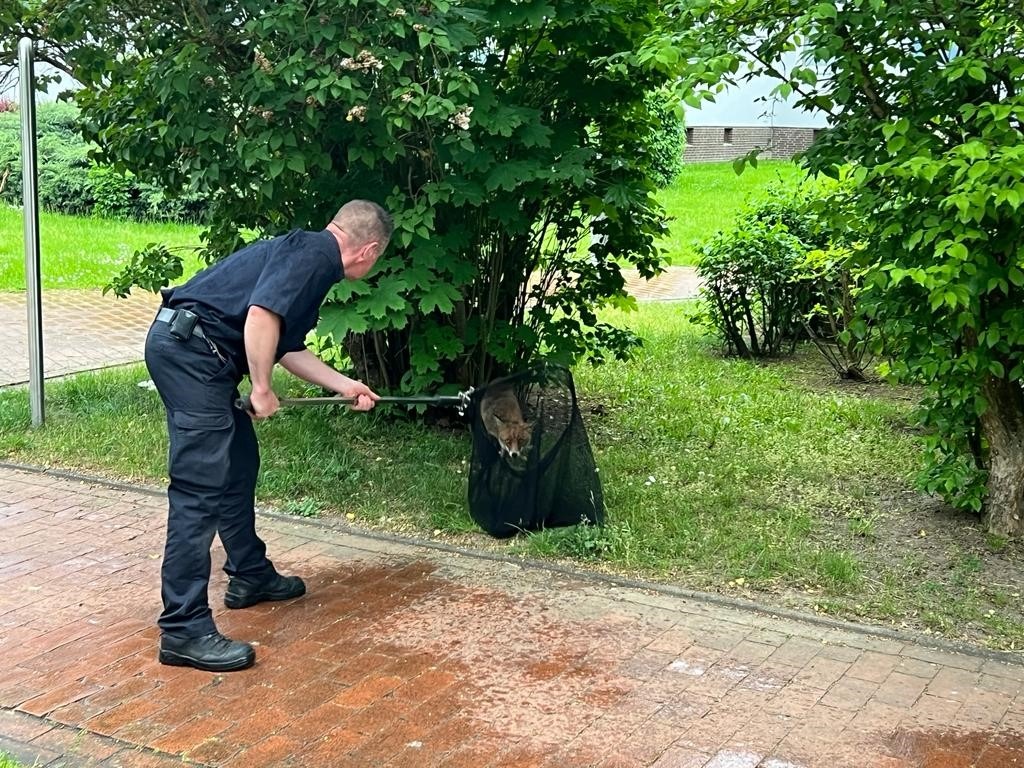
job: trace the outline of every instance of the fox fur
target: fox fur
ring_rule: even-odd
[[[487,389],[480,406],[480,414],[482,422],[487,432],[497,440],[501,455],[514,459],[523,456],[528,450],[532,434],[532,425],[524,420],[521,407],[511,385],[498,385]]]

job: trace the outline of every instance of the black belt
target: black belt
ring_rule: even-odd
[[[187,310],[181,310],[164,307],[159,310],[157,317],[157,321],[166,323],[173,326],[175,321],[178,317],[179,312],[187,312]],[[208,340],[197,318],[193,324],[189,335],[193,335],[206,340]]]
[[[227,363],[226,359],[215,344],[204,332],[197,316],[188,310],[163,307],[158,311],[156,321],[168,324],[172,336],[182,341],[187,341],[192,335],[204,340],[210,349],[221,361]]]

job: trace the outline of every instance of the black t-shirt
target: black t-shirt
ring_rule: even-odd
[[[165,304],[170,307],[190,309],[199,316],[204,332],[211,337],[223,353],[230,356],[240,373],[248,372],[243,333],[249,307],[256,305],[273,312],[281,318],[281,333],[276,354],[278,360],[286,353],[303,349],[306,336],[317,323],[320,307],[331,286],[343,278],[339,246],[329,231],[313,232],[294,230],[285,235],[253,243],[197,274],[183,285],[166,292]]]

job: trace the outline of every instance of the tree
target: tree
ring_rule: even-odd
[[[672,21],[648,39],[638,55],[641,60],[675,61],[686,68],[691,100],[714,97],[714,89],[741,76],[742,61],[749,62],[749,71],[776,76],[780,95],[796,94],[800,106],[826,112],[830,127],[806,156],[810,169],[835,176],[842,165],[853,163],[856,209],[865,224],[864,250],[852,255],[869,272],[860,305],[876,329],[876,349],[892,359],[891,373],[900,380],[924,384],[928,392],[920,416],[928,431],[923,486],[962,507],[984,511],[990,531],[1020,535],[1024,530],[1024,213],[1024,12],[1019,4],[990,0],[842,0],[696,0],[667,8]]]
[[[247,229],[270,235],[294,227],[321,227],[339,202],[353,196],[373,198],[396,213],[396,239],[373,284],[340,285],[323,310],[320,332],[345,345],[361,374],[383,388],[474,385],[540,355],[565,359],[628,355],[635,338],[599,320],[595,310],[606,303],[627,303],[618,258],[651,276],[662,264],[654,243],[664,226],[648,177],[651,161],[642,141],[658,124],[643,96],[666,81],[670,71],[661,65],[611,64],[608,57],[632,49],[652,31],[660,9],[656,0],[491,0],[454,4],[443,1],[358,0],[266,3],[244,0],[224,6],[154,0],[108,6],[73,0],[27,14],[25,24],[45,33],[84,88],[76,97],[101,157],[167,189],[189,189],[210,195],[213,223],[205,234],[207,257],[217,259],[239,245]],[[136,274],[168,275],[143,259]],[[592,227],[607,238],[588,248]]]

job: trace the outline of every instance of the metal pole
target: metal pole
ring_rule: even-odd
[[[29,395],[32,426],[38,427],[44,423],[43,356],[41,284],[39,234],[35,96],[35,88],[32,39],[25,37],[19,41],[20,99],[22,146],[22,168],[26,295],[28,318],[29,346]]]

